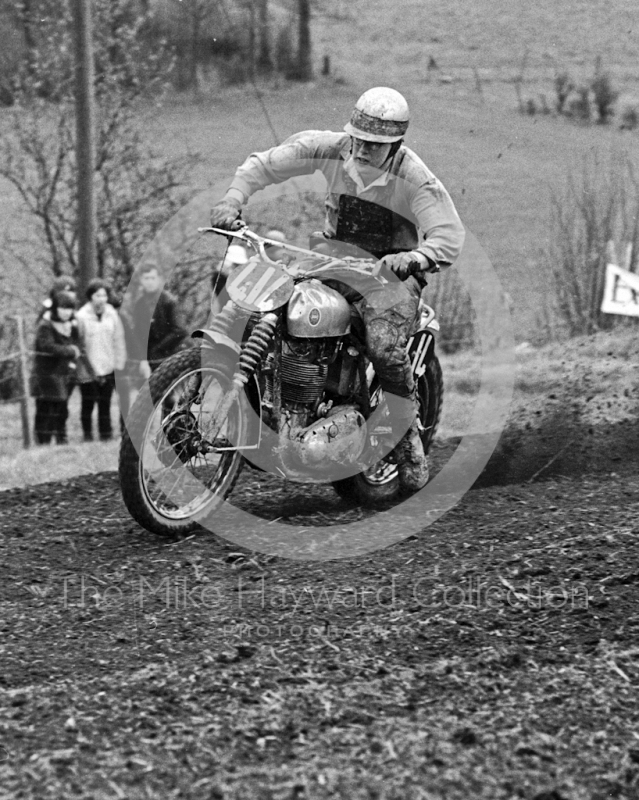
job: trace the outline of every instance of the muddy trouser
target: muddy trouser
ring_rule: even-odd
[[[408,340],[414,330],[422,288],[413,276],[400,283],[394,281],[382,287],[367,290],[365,299],[358,299],[356,293],[342,284],[330,283],[353,304],[363,324],[363,334],[368,356],[372,363],[387,401],[394,438],[403,436],[414,420],[417,412],[416,389],[406,348]]]

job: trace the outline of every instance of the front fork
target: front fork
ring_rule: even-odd
[[[239,358],[238,368],[231,379],[231,387],[224,395],[219,405],[214,412],[210,435],[214,442],[230,410],[259,366],[275,335],[278,327],[278,314],[270,312],[263,315],[251,330],[247,340],[243,343]],[[206,391],[205,380],[200,389],[201,396]],[[279,397],[279,392],[275,395]]]

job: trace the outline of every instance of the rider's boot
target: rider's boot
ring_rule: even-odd
[[[417,421],[415,419],[395,448],[395,453],[397,461],[400,487],[401,493],[408,494],[416,492],[425,486],[429,479],[429,471],[428,460],[424,450]]]

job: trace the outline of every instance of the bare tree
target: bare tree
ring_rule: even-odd
[[[36,48],[37,46],[34,28],[35,22],[35,5],[34,0],[22,0],[18,3],[16,8],[24,41],[26,52],[25,56],[26,68],[29,73],[33,73],[36,57]]]
[[[298,0],[298,48],[297,79],[301,81],[312,81],[313,75],[311,48],[311,38],[310,23],[311,15],[310,0]]]
[[[271,72],[274,67],[271,51],[268,0],[257,0],[260,35],[259,42],[259,53],[257,61],[257,67],[260,72]]]
[[[96,70],[95,89],[97,112],[95,179],[98,226],[97,239],[98,275],[107,277],[120,287],[126,285],[138,257],[156,229],[171,215],[181,201],[179,190],[185,180],[187,163],[182,159],[161,159],[144,144],[137,118],[137,102],[144,93],[163,88],[171,67],[165,52],[157,46],[150,50],[139,35],[144,20],[132,15],[126,0],[94,0],[94,51]],[[36,224],[36,235],[42,246],[36,249],[45,267],[55,274],[78,270],[76,213],[77,179],[73,101],[71,26],[67,8],[42,22],[32,74],[25,76],[17,91],[17,104],[7,112],[9,127],[0,147],[0,175],[12,184],[21,199],[22,207]],[[46,81],[56,88],[55,102],[44,98],[39,90]]]
[[[174,30],[171,34],[171,39],[175,42],[176,64],[176,88],[181,90],[198,88],[198,65],[201,55],[202,30],[209,18],[212,10],[211,3],[206,0],[180,0],[174,4],[173,12],[173,22]]]

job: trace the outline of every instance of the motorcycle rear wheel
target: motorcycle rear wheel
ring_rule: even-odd
[[[373,507],[387,505],[394,502],[400,498],[400,491],[397,466],[386,459],[382,460],[363,473],[331,483],[339,496],[349,501],[357,503],[365,507]],[[422,433],[422,441],[425,453],[428,453],[441,416],[444,390],[441,366],[436,355],[432,356],[424,373],[417,381],[417,390],[419,405],[419,418],[424,429]]]
[[[243,466],[243,457],[238,450],[219,451],[221,447],[240,446],[248,442],[249,426],[244,393],[233,405],[214,441],[207,440],[215,410],[230,387],[235,365],[232,357],[224,354],[203,358],[201,349],[195,348],[180,352],[167,359],[150,378],[148,388],[141,391],[131,409],[121,443],[119,461],[119,473],[122,496],[130,515],[148,531],[163,536],[178,536],[194,533],[231,492]],[[206,390],[199,394],[202,384]]]

